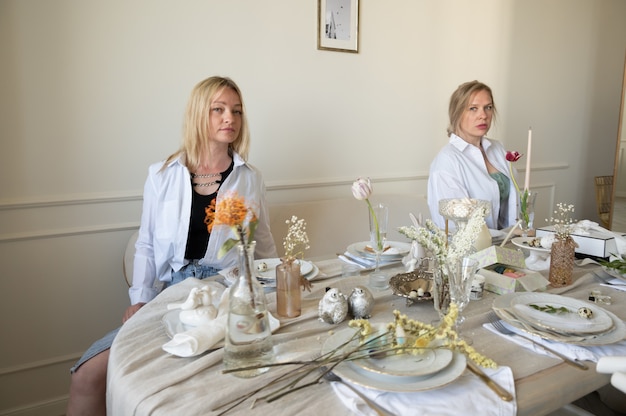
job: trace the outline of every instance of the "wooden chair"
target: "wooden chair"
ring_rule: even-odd
[[[613,190],[613,176],[596,176],[595,180],[596,198],[598,214],[602,225],[605,228],[610,228],[612,194]]]

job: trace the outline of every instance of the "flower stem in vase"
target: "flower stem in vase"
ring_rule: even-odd
[[[521,222],[520,226],[522,230],[522,237],[534,236],[535,200],[536,202],[537,192],[532,192],[527,189],[520,194],[519,207],[519,213],[518,218]]]
[[[230,289],[229,298],[229,306],[224,349],[224,366],[227,370],[256,366],[254,370],[235,371],[231,374],[239,377],[248,378],[267,372],[269,368],[262,366],[274,362],[273,344],[264,289],[252,274],[255,242],[247,244],[238,244],[239,264],[240,274]]]
[[[374,206],[367,200],[369,211],[370,240],[375,256],[375,269],[370,275],[370,285],[373,289],[380,290],[388,289],[389,285],[388,278],[386,274],[380,270],[380,264],[381,256],[385,249],[386,234],[388,219],[388,207],[382,204],[378,204]]]

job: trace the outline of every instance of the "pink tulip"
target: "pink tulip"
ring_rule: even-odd
[[[372,187],[371,182],[369,178],[359,178],[352,184],[352,192],[354,197],[358,200],[367,200],[372,193]]]

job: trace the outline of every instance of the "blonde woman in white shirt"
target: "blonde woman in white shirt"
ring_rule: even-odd
[[[222,258],[217,259],[217,252],[224,242],[232,236],[228,227],[214,227],[209,234],[205,220],[205,208],[226,193],[234,191],[258,209],[257,215],[259,220],[255,235],[257,258],[278,257],[269,226],[269,216],[266,204],[264,182],[258,170],[246,162],[249,148],[249,131],[241,91],[230,78],[212,77],[197,84],[191,94],[186,111],[182,147],[166,160],[150,166],[144,189],[144,202],[134,261],[133,280],[129,293],[131,304],[123,315],[123,323],[158,294],[159,286],[169,286],[190,277],[201,279],[214,275],[222,269],[236,265],[237,255],[232,251]],[[110,348],[119,328],[92,345],[72,369],[68,415],[106,415],[106,372]]]
[[[447,131],[450,138],[449,143],[440,151],[431,164],[428,183],[428,202],[432,219],[439,227],[444,228],[444,219],[439,213],[438,203],[441,199],[454,198],[471,198],[491,201],[492,210],[486,219],[487,226],[492,229],[502,229],[516,224],[517,195],[509,174],[508,162],[506,160],[506,151],[500,142],[485,137],[496,115],[496,109],[491,89],[486,85],[477,81],[472,81],[460,85],[451,97],[449,105],[450,124]]]

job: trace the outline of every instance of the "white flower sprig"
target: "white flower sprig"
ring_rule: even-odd
[[[572,231],[575,220],[571,217],[575,209],[573,204],[558,203],[557,208],[554,212],[554,217],[551,217],[548,221],[554,225],[555,233],[557,238],[562,239],[569,237]]]
[[[283,246],[285,250],[285,259],[293,261],[299,257],[303,259],[304,251],[310,248],[308,235],[306,231],[306,223],[304,219],[300,219],[296,216],[292,216],[291,219],[285,221],[285,223],[289,225],[288,232],[283,241]]]
[[[449,261],[459,260],[463,257],[469,254],[484,224],[484,218],[487,212],[485,206],[479,204],[472,212],[466,226],[458,230],[453,236],[449,246],[446,233],[438,227],[430,219],[426,219],[425,226],[417,229],[413,226],[409,227],[400,227],[399,232],[410,238],[413,236],[424,249],[432,254],[440,264]]]
[[[411,240],[417,240],[419,236],[419,229],[414,226],[402,226],[398,228],[399,232],[404,235]]]

